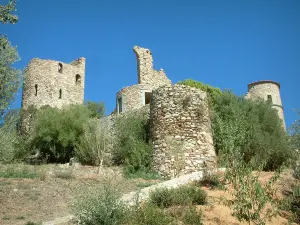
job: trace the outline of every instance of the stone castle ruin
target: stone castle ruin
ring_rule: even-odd
[[[51,60],[43,60],[35,58],[31,60],[26,69],[24,75],[24,79],[22,101],[22,108],[27,109],[31,104],[37,108],[48,105],[52,107],[60,108],[65,105],[74,104],[83,104],[84,96],[85,61],[85,58],[80,58],[68,64]]]
[[[116,109],[112,114],[103,120],[109,121],[111,132],[114,135],[113,124],[116,117],[123,116],[131,112],[146,110],[150,124],[150,135],[154,150],[154,155],[153,166],[163,177],[171,177],[200,170],[206,168],[214,168],[216,165],[216,154],[214,148],[212,136],[211,122],[206,93],[198,89],[182,85],[173,85],[161,68],[159,71],[153,70],[153,59],[151,51],[147,49],[136,46],[133,49],[137,57],[138,83],[134,85],[121,89],[116,95]],[[25,109],[31,105],[37,108],[46,105],[60,108],[65,105],[72,104],[82,104],[84,95],[85,59],[81,58],[69,64],[48,60],[33,59],[29,64],[25,72],[25,77],[22,102],[22,108]],[[283,110],[280,95],[280,86],[277,82],[271,81],[259,81],[248,85],[248,93],[245,98],[250,99],[260,98],[272,102],[274,108],[278,109],[278,114],[285,128]]]
[[[282,103],[280,93],[280,84],[277,82],[272,81],[268,80],[264,80],[262,81],[255,82],[248,84],[248,92],[246,96],[244,97],[247,99],[255,99],[260,98],[271,103],[273,108],[277,110],[279,118],[282,120],[282,124],[285,130],[286,128],[284,116]]]
[[[152,91],[160,86],[165,85],[171,85],[171,81],[167,77],[163,70],[161,69],[157,71],[153,69],[153,60],[151,50],[147,49],[136,46],[133,49],[135,53],[137,58],[138,72],[138,84],[121,89],[117,94],[116,111],[120,113],[140,108],[145,105],[150,103],[151,95]]]

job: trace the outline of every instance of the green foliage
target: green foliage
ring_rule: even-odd
[[[261,162],[266,162],[263,170],[275,170],[285,163],[289,162],[294,156],[294,152],[289,145],[287,136],[285,132],[282,128],[282,125],[275,109],[272,109],[269,103],[261,101],[250,101],[237,96],[232,93],[227,91],[220,95],[215,99],[213,124],[213,137],[216,150],[221,164],[222,164],[226,155],[234,153],[232,151],[241,153],[243,160],[247,163],[251,162],[253,167],[258,167],[254,164],[261,164]]]
[[[188,208],[184,210],[183,220],[182,218],[182,220],[185,225],[203,225],[202,218],[203,217],[201,212],[197,212],[196,208],[193,206],[188,206]]]
[[[257,171],[253,172],[250,164],[244,162],[241,154],[237,153],[233,154],[228,154],[226,157],[226,171],[224,176],[225,180],[228,184],[232,185],[232,190],[226,189],[231,194],[232,198],[230,199],[225,199],[225,204],[231,208],[233,212],[233,216],[237,218],[240,222],[245,221],[249,223],[259,224],[261,225],[265,224],[266,220],[276,215],[276,212],[278,203],[275,198],[276,189],[273,184],[278,180],[281,170],[276,171],[272,177],[267,181],[264,184],[259,181],[260,172],[264,166],[262,162],[256,169]],[[267,205],[271,206],[271,208],[267,210],[265,215],[263,217],[262,213],[266,208]]]
[[[9,0],[8,4],[6,5],[0,5],[0,22],[5,23],[3,24],[10,23],[14,24],[18,21],[18,17],[17,16],[12,14],[12,12],[16,11],[16,0]]]
[[[149,225],[153,225],[170,224],[175,219],[173,218],[165,212],[160,209],[156,206],[152,204],[147,203],[141,207],[135,208],[129,213],[127,220],[128,220],[128,224],[137,225],[145,224]]]
[[[147,116],[147,114],[143,112],[140,112],[129,114],[125,116],[117,118],[115,126],[116,132],[116,141],[114,151],[114,160],[117,164],[121,164],[125,165],[127,171],[134,173],[136,171],[141,170],[145,170],[149,169],[151,164],[152,158],[152,148],[148,142],[149,126]]]
[[[103,120],[99,121],[96,117],[88,121],[84,124],[83,131],[83,135],[79,139],[78,143],[76,144],[75,155],[81,163],[85,164],[94,165],[98,165],[102,166],[103,163],[108,152],[108,145],[110,141],[110,136],[108,124],[107,122]]]
[[[87,101],[85,104],[88,109],[89,109],[90,113],[90,117],[93,118],[98,118],[98,119],[103,117],[105,114],[105,106],[103,102],[98,103],[90,101]]]
[[[18,115],[10,114],[9,112],[4,119],[4,123],[0,127],[0,162],[3,163],[9,163],[15,160],[17,156],[17,150],[16,146],[18,143],[19,139],[17,133],[17,129]]]
[[[35,118],[32,123],[33,128],[29,138],[28,149],[34,149],[38,150],[43,157],[48,159],[49,162],[67,162],[73,154],[73,151],[80,136],[83,135],[84,131],[83,125],[88,121],[89,117],[89,112],[85,106],[79,105],[71,105],[61,109],[47,107],[41,108],[37,113]]]
[[[119,199],[120,195],[110,184],[106,184],[101,188],[97,189],[96,191],[92,191],[86,192],[81,196],[77,200],[77,201],[74,205],[74,210],[77,217],[81,222],[81,224],[88,225],[102,224],[103,225],[112,225],[121,224],[125,220],[126,210],[124,205]]]
[[[192,185],[189,185],[185,186],[181,186],[177,188],[169,189],[164,188],[158,189],[150,193],[150,202],[160,207],[166,208],[175,205],[187,205],[191,204],[196,205],[201,205],[206,204],[207,200],[207,193],[196,186]]]
[[[195,185],[205,186],[211,189],[216,189],[216,188],[220,189],[224,189],[224,184],[220,181],[220,177],[214,174],[208,174],[204,176],[200,181],[196,182],[195,181]]]
[[[295,121],[290,129],[291,139],[291,143],[292,141],[293,148],[300,150],[300,119],[299,119]],[[300,118],[300,112],[299,110],[298,115]]]
[[[23,164],[16,165],[18,164],[14,164],[10,165],[0,166],[0,178],[39,178],[39,173],[36,171],[31,167],[27,165],[21,165]]]
[[[178,84],[184,85],[197,88],[203,91],[207,92],[208,96],[210,97],[211,103],[214,103],[214,101],[218,96],[222,94],[222,91],[218,88],[216,88],[207,84],[190,79],[185,79],[187,80],[179,81]]]
[[[300,223],[300,186],[295,186],[292,191],[291,195],[290,195],[286,198],[284,200],[285,209],[291,211],[293,214],[292,218],[291,218],[294,222],[299,223]]]
[[[6,37],[2,36],[0,36],[0,118],[2,117],[11,103],[20,86],[21,76],[21,71],[16,69],[12,67],[13,64],[19,60],[19,56],[17,52],[16,47],[11,46],[11,44]],[[1,10],[0,12],[0,19],[1,17]]]

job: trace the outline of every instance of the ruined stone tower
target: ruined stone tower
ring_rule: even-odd
[[[161,69],[157,71],[153,69],[153,60],[151,51],[149,49],[143,48],[136,46],[134,46],[133,50],[136,55],[137,59],[138,71],[138,84],[121,89],[117,94],[116,103],[116,109],[117,113],[121,113],[127,111],[140,108],[150,103],[151,95],[152,91],[160,86],[165,85],[170,85],[171,81],[167,77],[164,71]]]
[[[74,61],[69,64],[51,60],[43,60],[36,58],[31,60],[26,69],[24,75],[24,79],[22,101],[22,109],[27,109],[31,105],[37,108],[47,105],[54,107],[60,108],[65,105],[72,104],[82,104],[84,99],[84,89],[85,67],[85,58],[80,58]]]
[[[154,151],[153,166],[158,173],[165,177],[172,177],[205,169],[211,169],[216,167],[216,153],[214,149],[212,134],[211,124],[206,93],[198,89],[182,85],[173,85],[171,86],[162,86],[153,91],[150,106],[150,132]]]
[[[263,81],[259,81],[248,84],[248,92],[245,98],[248,99],[255,99],[260,98],[266,101],[268,101],[272,103],[272,107],[276,109],[279,117],[282,121],[284,129],[286,129],[286,128],[283,109],[280,94],[280,85],[278,82],[267,80],[261,80]]]

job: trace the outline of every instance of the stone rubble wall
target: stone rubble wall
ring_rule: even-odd
[[[120,90],[117,94],[117,99],[121,97],[123,102],[122,112],[130,111],[136,109],[138,109],[144,106],[145,105],[143,101],[143,95],[145,91],[150,92],[152,92],[152,86],[145,84],[137,84],[132,86],[126,87]]]
[[[198,89],[182,85],[175,85],[171,86],[167,85],[159,88],[153,91],[150,106],[150,131],[154,149],[154,161],[153,166],[163,177],[172,177],[196,171],[205,168],[214,168],[216,165],[216,155],[213,144],[210,115],[207,103],[207,97],[206,93]]]
[[[248,92],[246,96],[244,97],[247,99],[262,99],[265,101],[269,100],[268,99],[268,95],[272,95],[272,102],[273,106],[272,107],[276,109],[278,113],[279,118],[282,120],[283,126],[285,128],[286,128],[282,103],[280,93],[280,87],[279,83],[272,81],[257,81],[259,82],[255,82],[248,85]]]
[[[85,61],[85,59],[81,58],[71,63],[74,65],[51,60],[43,60],[35,58],[31,60],[26,69],[24,75],[24,79],[22,101],[22,108],[27,109],[31,104],[37,108],[47,105],[53,107],[62,108],[62,106],[70,104],[83,104],[84,96]],[[59,64],[60,62],[62,65],[62,73],[58,72]],[[80,75],[80,81],[76,82],[76,74]],[[59,92],[61,88],[61,99],[59,99]],[[37,84],[37,94],[36,91],[36,86]]]
[[[163,85],[169,85],[172,83],[171,82],[167,77],[162,68],[158,71],[157,71],[153,69],[153,59],[151,51],[149,49],[143,48],[136,46],[134,46],[134,51],[137,57],[138,67],[138,83],[141,84],[146,84],[150,85],[154,88],[153,89]]]

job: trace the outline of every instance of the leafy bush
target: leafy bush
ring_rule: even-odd
[[[137,225],[146,224],[153,225],[170,224],[175,219],[160,209],[156,206],[152,204],[147,203],[141,207],[135,208],[130,212],[129,213],[127,218],[128,222],[128,224]]]
[[[81,105],[70,105],[70,106],[60,109],[48,107],[43,107],[38,111],[34,120],[32,123],[33,127],[32,131],[30,134],[28,144],[28,149],[38,150],[43,157],[48,159],[49,162],[67,162],[73,154],[74,149],[79,137],[84,133],[83,124],[87,122],[89,118],[89,112],[87,108]]]
[[[18,61],[20,58],[17,51],[16,47],[12,46],[8,39],[4,36],[0,34],[0,49],[1,53],[0,62],[0,120],[7,110],[9,106],[12,102],[20,86],[22,77],[22,71],[17,69],[13,68],[13,64]],[[1,7],[1,14],[6,11]],[[1,22],[1,16],[0,19]]]
[[[291,140],[293,148],[300,150],[300,119],[299,119],[295,121],[290,129],[291,136]],[[298,116],[300,116],[300,110],[298,113]]]
[[[94,117],[84,124],[83,131],[83,135],[80,137],[75,149],[75,155],[81,163],[85,164],[102,166],[104,161],[107,157],[108,151],[108,147],[110,140],[110,136],[108,124],[103,120],[100,121]]]
[[[148,122],[147,113],[143,112],[138,112],[134,113],[128,114],[122,117],[117,118],[115,126],[116,132],[116,141],[114,151],[114,160],[117,164],[121,164],[125,165],[127,171],[133,173],[139,170],[146,170],[151,167],[152,157],[152,148],[148,142],[149,126]]]
[[[224,184],[220,181],[220,177],[214,174],[207,174],[209,175],[205,175],[202,180],[201,180],[197,182],[195,182],[195,185],[205,186],[210,188],[213,189],[217,188],[222,189],[224,188]]]
[[[293,158],[294,154],[289,144],[287,136],[284,130],[283,130],[281,122],[275,109],[273,109],[269,103],[257,100],[258,101],[250,101],[237,96],[230,92],[226,91],[215,99],[213,124],[213,137],[215,146],[221,165],[225,155],[231,154],[232,149],[233,150],[242,154],[244,162],[252,163],[254,168],[261,164],[263,162],[265,163],[264,170],[275,170],[285,163],[287,163]]]
[[[197,212],[196,208],[193,206],[188,206],[188,208],[184,210],[184,213],[182,221],[183,221],[185,225],[195,225],[195,224],[199,225],[203,225],[202,218],[202,212]]]
[[[292,190],[292,193],[284,199],[283,200],[281,203],[281,207],[286,210],[288,210],[292,212],[291,220],[297,223],[300,223],[300,186],[298,185],[296,186],[294,186]]]
[[[18,115],[13,115],[9,114],[5,117],[4,122],[4,124],[0,125],[0,162],[5,163],[9,163],[15,160],[17,155],[17,150],[16,146],[19,140],[17,132],[17,124],[19,117]]]
[[[271,178],[264,182],[259,182],[260,173],[264,167],[264,163],[262,163],[257,167],[255,172],[253,172],[251,164],[245,162],[240,153],[232,151],[234,153],[229,153],[226,157],[225,164],[227,168],[224,175],[225,182],[230,185],[233,189],[225,189],[232,197],[229,199],[224,199],[225,205],[230,207],[233,212],[233,216],[237,218],[240,222],[244,221],[249,223],[253,222],[255,224],[265,224],[266,220],[277,214],[277,204],[275,183],[279,178],[282,168],[280,168],[275,172]],[[264,215],[261,214],[264,210]]]
[[[184,85],[197,88],[203,91],[207,92],[208,95],[210,99],[211,104],[212,103],[214,103],[215,99],[222,94],[222,91],[218,88],[211,86],[207,84],[190,79],[185,79],[187,80],[179,81],[178,84]]]
[[[103,102],[98,103],[90,101],[87,101],[85,104],[85,105],[88,109],[90,113],[90,118],[95,118],[99,119],[103,117],[105,113],[105,106]]]
[[[113,189],[112,185],[106,183],[102,188],[94,191],[85,192],[81,197],[77,199],[77,201],[74,206],[75,214],[82,224],[87,225],[91,225],[100,224],[104,225],[121,224],[125,219],[126,211],[125,207],[121,201],[120,203],[119,197],[119,193]]]
[[[206,192],[197,187],[193,185],[189,185],[185,186],[181,186],[177,188],[169,189],[164,188],[155,190],[156,191],[151,192],[150,197],[150,201],[151,203],[161,207],[165,208],[169,207],[173,205],[189,205],[187,204],[201,205],[206,204],[207,200],[207,196]]]

